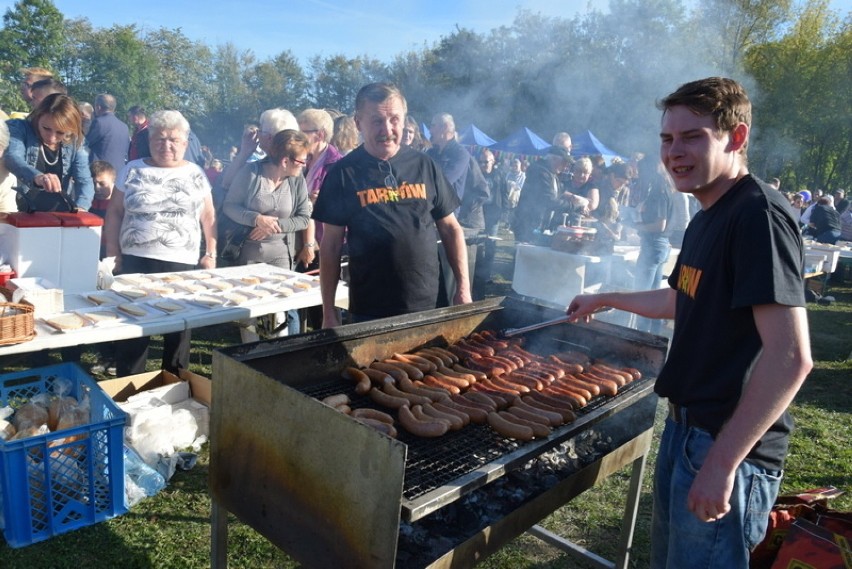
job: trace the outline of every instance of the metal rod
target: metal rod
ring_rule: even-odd
[[[509,328],[501,331],[501,335],[506,338],[515,336],[550,326],[569,323],[572,317],[574,316],[568,315],[563,316],[546,321],[518,328]],[[592,312],[592,314],[596,314],[606,312],[613,310],[611,307],[602,307]]]
[[[504,337],[511,337],[547,327],[567,323],[570,321],[570,317],[566,315],[561,317],[527,326],[518,328],[511,328],[503,330],[501,334]]]
[[[526,532],[552,546],[602,569],[616,569],[615,563],[611,562],[588,550],[560,536],[549,531],[538,525],[535,525]]]
[[[213,498],[211,502],[211,565],[212,569],[227,569],[228,543],[228,512],[221,506],[216,498]]]
[[[642,482],[647,459],[647,453],[633,461],[630,483],[619,542],[618,556],[615,565],[616,569],[627,569],[629,561],[638,513]]]

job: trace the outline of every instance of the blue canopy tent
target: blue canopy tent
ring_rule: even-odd
[[[521,155],[542,155],[551,145],[526,127],[522,128],[510,135],[504,139],[489,147],[493,151],[498,151]]]
[[[603,157],[608,167],[614,158],[619,158],[625,160],[619,154],[605,146],[591,131],[588,130],[576,137],[572,137],[572,156],[577,157],[601,154]]]
[[[496,141],[483,132],[473,124],[471,124],[458,134],[458,142],[465,146],[470,146],[489,147],[495,144]]]

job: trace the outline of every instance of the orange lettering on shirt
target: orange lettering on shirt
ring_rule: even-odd
[[[404,183],[397,189],[386,187],[372,188],[355,192],[359,199],[361,207],[365,207],[369,205],[396,202],[405,199],[427,199],[426,189],[426,185],[422,183],[412,184],[408,183]]]
[[[691,298],[695,299],[696,292],[702,275],[702,270],[685,265],[681,265],[677,283],[678,290],[686,294]]]

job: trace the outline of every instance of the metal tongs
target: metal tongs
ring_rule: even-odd
[[[511,328],[500,330],[500,337],[508,338],[523,334],[540,329],[551,326],[569,323],[573,317],[573,315],[566,315],[554,319],[518,328]],[[608,312],[613,310],[613,307],[601,307],[590,314],[598,314]]]

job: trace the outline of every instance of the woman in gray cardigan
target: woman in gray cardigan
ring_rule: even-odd
[[[295,130],[279,131],[273,138],[266,159],[247,164],[239,171],[231,184],[223,205],[223,213],[237,223],[253,228],[242,246],[237,264],[266,263],[292,271],[295,254],[295,233],[306,228],[309,222],[312,208],[308,196],[303,171],[308,152],[308,140],[305,134]],[[256,340],[252,330],[241,329],[244,341]],[[289,331],[298,332],[298,321]]]

